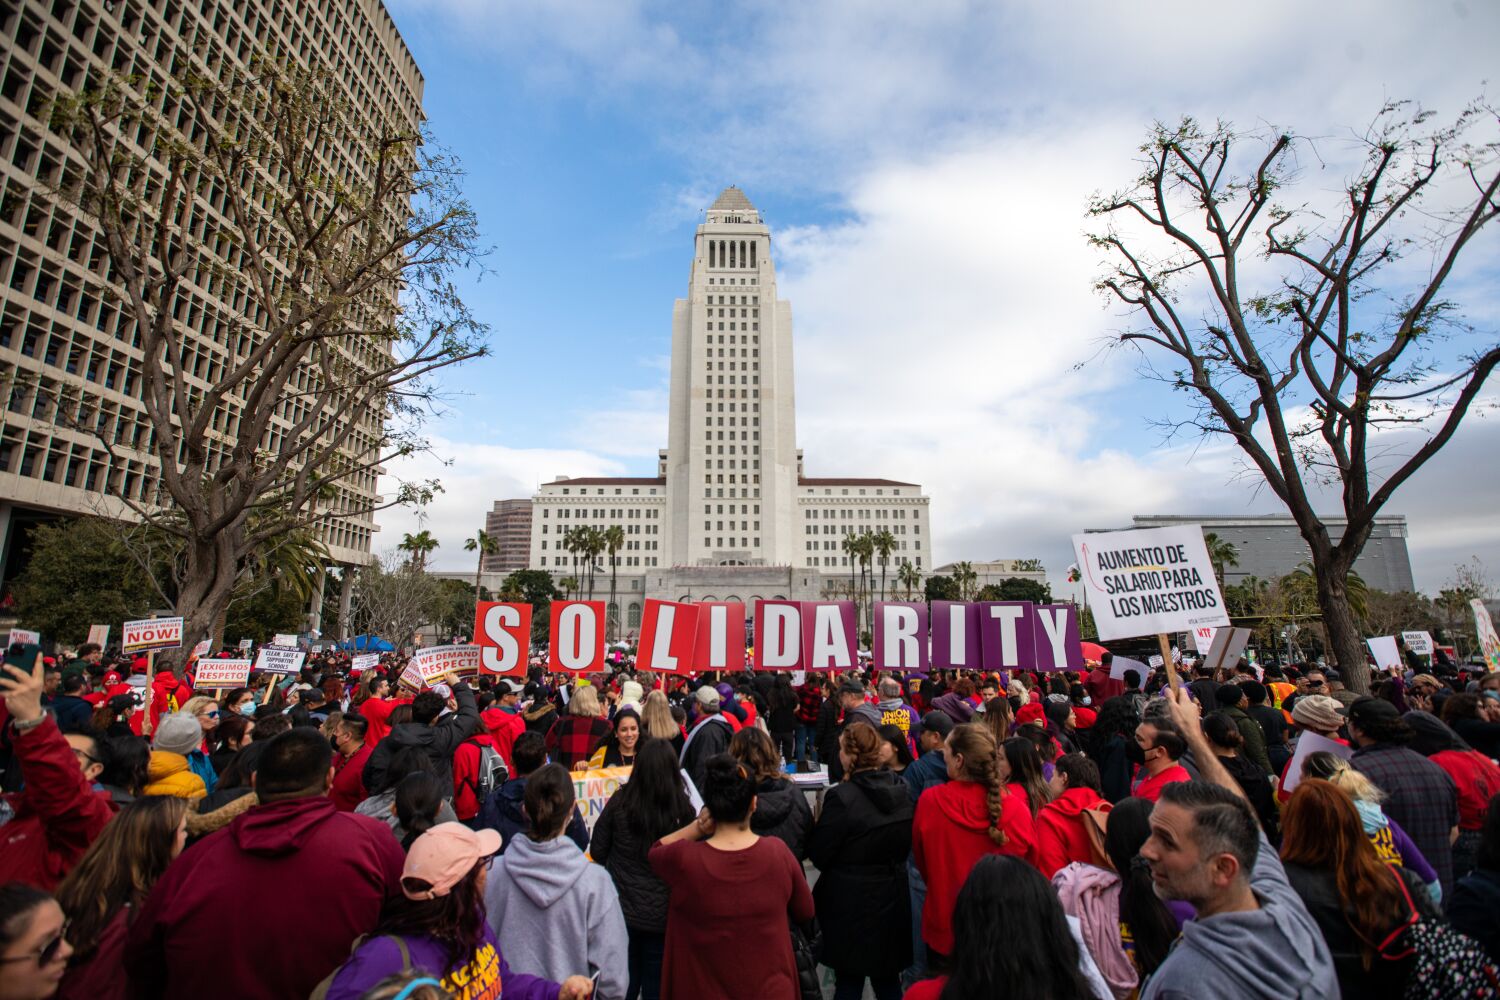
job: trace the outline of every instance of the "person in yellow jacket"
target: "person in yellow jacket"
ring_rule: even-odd
[[[193,800],[202,798],[208,793],[204,780],[192,771],[187,755],[200,746],[203,738],[202,727],[193,715],[179,712],[164,717],[158,726],[148,767],[146,784],[143,790],[145,795],[167,795]]]

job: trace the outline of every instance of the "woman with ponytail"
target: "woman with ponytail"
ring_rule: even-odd
[[[1035,850],[1032,813],[1024,793],[1006,788],[1001,776],[998,748],[992,734],[982,723],[956,726],[943,745],[949,782],[927,790],[918,801],[913,826],[913,858],[928,887],[922,917],[922,934],[935,967],[942,967],[953,947],[952,913],[958,892],[976,861],[988,854],[1005,854],[1029,861]]]

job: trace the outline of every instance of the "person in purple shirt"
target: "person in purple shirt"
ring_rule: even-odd
[[[408,854],[401,881],[403,894],[387,904],[375,929],[335,974],[326,994],[327,1000],[356,1000],[390,976],[416,971],[432,975],[453,995],[476,1000],[584,1000],[592,994],[593,982],[585,976],[571,976],[560,984],[535,976],[513,972],[505,961],[482,907],[489,858],[500,849],[501,835],[490,829],[473,830],[452,821],[434,827],[415,840]]]

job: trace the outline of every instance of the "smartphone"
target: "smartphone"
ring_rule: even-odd
[[[18,667],[29,676],[34,668],[37,659],[41,654],[41,647],[36,644],[28,644],[16,643],[9,646],[3,658],[4,663]]]

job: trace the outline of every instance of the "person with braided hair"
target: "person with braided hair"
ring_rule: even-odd
[[[1032,814],[1024,793],[1007,789],[1002,779],[995,736],[982,724],[969,723],[955,727],[943,746],[950,781],[927,790],[918,801],[912,832],[913,859],[928,888],[922,916],[922,934],[934,968],[942,968],[953,946],[952,914],[958,893],[974,864],[987,854],[1005,854],[1028,861],[1036,849]]]

